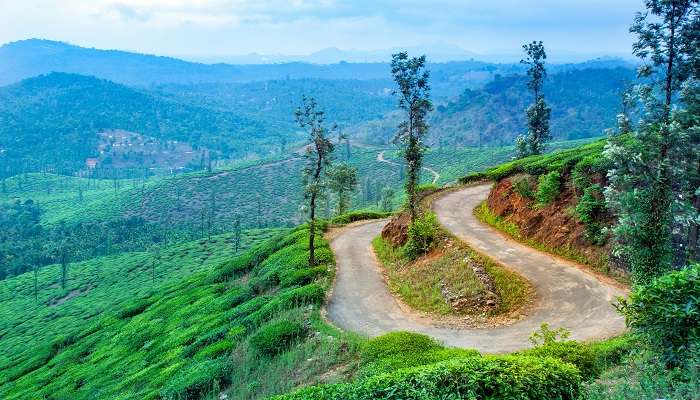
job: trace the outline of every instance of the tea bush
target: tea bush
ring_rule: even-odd
[[[491,357],[470,357],[376,375],[347,384],[324,385],[307,388],[288,395],[275,397],[276,400],[332,400],[409,399],[422,400],[445,399],[550,399],[571,400],[576,399],[580,389],[581,379],[580,373],[574,366],[549,357],[544,358],[521,356],[493,356]]]
[[[305,332],[305,327],[300,322],[284,321],[280,321],[263,326],[255,335],[250,338],[251,345],[262,354],[268,356],[274,356],[285,351],[297,340],[304,336]]]

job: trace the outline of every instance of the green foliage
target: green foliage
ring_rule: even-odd
[[[380,359],[398,355],[404,353],[420,353],[444,348],[433,339],[428,336],[409,332],[395,332],[386,334],[370,340],[362,347],[362,357],[367,361],[376,361]]]
[[[266,356],[274,356],[285,351],[296,341],[302,338],[305,334],[306,330],[303,324],[295,321],[280,321],[266,325],[261,328],[250,338],[251,344],[257,351]]]
[[[599,371],[595,353],[590,346],[573,341],[557,341],[544,344],[523,352],[524,355],[543,357],[552,357],[573,365],[579,370],[583,379],[588,380],[598,376]]]
[[[316,305],[323,301],[329,281],[316,277],[313,283],[304,286],[278,287],[278,280],[267,277],[291,277],[294,269],[304,270],[308,250],[306,239],[309,229],[299,228],[286,235],[259,244],[233,260],[232,234],[161,251],[157,270],[159,279],[151,283],[149,253],[126,254],[74,265],[66,291],[53,287],[59,278],[55,271],[45,267],[39,274],[39,303],[34,301],[32,275],[25,274],[5,280],[0,290],[0,332],[3,336],[3,345],[0,349],[0,396],[4,399],[29,399],[52,396],[61,398],[86,399],[95,397],[122,398],[198,398],[233,384],[232,376],[246,376],[250,366],[263,367],[252,362],[242,363],[231,354],[238,352],[255,353],[277,351],[264,344],[285,344],[292,335],[300,345],[274,358],[294,357],[294,366],[300,366],[320,350],[328,359],[300,374],[270,384],[249,387],[246,393],[271,395],[289,389],[339,362],[346,362],[350,354],[339,350],[343,345],[338,333],[316,326],[320,318]],[[321,337],[307,338],[268,321],[295,321],[327,332]],[[317,249],[322,261],[332,263],[332,253],[320,236]],[[272,281],[267,294],[256,295],[255,282]],[[268,373],[283,373],[285,366],[270,363]],[[251,247],[245,232],[242,245]]]
[[[624,358],[640,345],[632,336],[628,335],[588,344],[567,340],[556,340],[552,338],[545,343],[519,353],[526,356],[551,357],[573,365],[579,370],[583,379],[589,381],[598,377],[603,371],[621,364]]]
[[[408,242],[406,243],[404,251],[409,258],[413,259],[428,252],[433,246],[438,237],[439,227],[436,214],[432,212],[426,212],[413,221],[409,226],[408,231]]]
[[[656,400],[660,399],[673,400],[681,400],[696,399],[700,389],[700,360],[697,353],[690,356],[693,361],[689,363],[690,368],[674,368],[670,369],[654,355],[647,352],[628,358],[624,364],[605,371],[597,380],[586,385],[581,395],[581,400]]]
[[[360,376],[366,376],[395,371],[399,369],[431,364],[452,359],[463,358],[471,356],[479,356],[478,351],[465,349],[447,349],[428,336],[409,332],[392,332],[367,341],[361,348],[361,354],[363,367]]]
[[[412,223],[417,219],[418,196],[417,189],[420,182],[420,175],[424,153],[426,146],[422,139],[428,132],[427,116],[433,107],[430,97],[429,71],[426,66],[426,59],[425,55],[418,57],[409,58],[407,52],[392,54],[391,71],[397,87],[396,93],[399,97],[398,106],[403,114],[393,141],[401,146],[401,151],[405,161],[407,177],[405,183],[407,199]]]
[[[462,183],[468,183],[483,180],[488,180],[499,181],[504,178],[520,173],[526,173],[532,175],[541,175],[556,171],[560,173],[573,168],[584,159],[589,156],[593,159],[598,159],[602,158],[602,153],[606,143],[606,140],[597,140],[592,143],[579,146],[572,149],[568,149],[557,151],[547,154],[532,156],[507,162],[483,171],[464,176],[458,180]]]
[[[700,265],[695,265],[663,276],[656,279],[646,286],[637,286],[627,299],[620,299],[619,309],[625,315],[628,326],[638,333],[646,340],[653,350],[660,354],[665,362],[670,365],[682,365],[686,362],[688,357],[700,348]]]
[[[601,219],[607,211],[603,194],[603,188],[599,185],[595,184],[586,187],[583,194],[576,205],[575,212],[581,222],[583,222],[586,228],[586,239],[595,244],[602,245],[605,241],[605,237],[602,231],[602,227]]]
[[[422,400],[472,398],[511,399],[575,399],[579,391],[581,379],[579,372],[572,366],[551,358],[499,356],[495,357],[472,357],[457,359],[431,365],[399,370],[389,373],[376,375],[348,384],[318,386],[304,389],[289,395],[276,397],[277,400],[322,400],[411,399]]]
[[[439,106],[431,123],[431,130],[438,137],[437,141],[446,147],[463,145],[479,147],[511,145],[528,124],[526,110],[533,102],[533,96],[527,86],[528,78],[521,74],[516,75],[508,73],[494,79],[478,89],[467,89],[458,98],[452,99],[444,106]],[[555,71],[557,67],[551,64],[549,77],[544,81],[542,91],[547,94],[547,103],[552,109],[550,125],[550,131],[557,140],[571,140],[597,136],[616,121],[616,115],[620,108],[620,96],[624,83],[635,79],[635,69],[627,66],[619,68],[603,68],[593,65],[586,69]],[[511,147],[510,157],[517,152]],[[596,101],[590,101],[592,93]]]
[[[343,225],[358,221],[365,220],[380,219],[389,217],[392,214],[388,212],[364,211],[363,210],[348,213],[334,217],[330,222],[334,224]]]
[[[555,329],[551,329],[547,323],[542,323],[539,329],[531,334],[529,338],[530,342],[535,346],[546,345],[559,342],[558,341],[567,339],[570,335],[570,333],[567,329],[562,327]]]
[[[541,176],[538,179],[538,185],[535,197],[539,205],[545,205],[551,203],[560,195],[561,177],[560,173],[556,171],[553,171]]]
[[[526,199],[534,199],[534,192],[529,178],[525,177],[526,178],[521,178],[515,181],[513,185],[513,190],[517,193],[522,197]]]
[[[328,171],[329,188],[336,194],[337,200],[337,206],[336,211],[339,216],[346,213],[350,205],[349,198],[353,191],[357,189],[358,181],[357,169],[346,164],[341,164],[334,167]]]

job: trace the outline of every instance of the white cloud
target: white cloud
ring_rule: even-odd
[[[211,54],[239,54],[251,52],[299,54],[312,52],[327,47],[352,48],[369,50],[390,47],[412,46],[440,42],[458,45],[468,50],[483,52],[495,49],[518,49],[522,41],[541,38],[551,48],[607,53],[628,52],[631,40],[627,28],[635,13],[642,5],[640,0],[539,0],[535,1],[509,0],[377,0],[373,1],[341,0],[61,0],[0,0],[0,42],[36,37],[68,41],[87,46],[127,49],[153,53],[202,55]]]

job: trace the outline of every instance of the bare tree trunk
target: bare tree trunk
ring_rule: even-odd
[[[315,192],[311,194],[310,205],[310,221],[309,244],[309,266],[314,267],[316,263],[315,256],[315,218],[316,196]]]

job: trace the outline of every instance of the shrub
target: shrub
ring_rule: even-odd
[[[540,205],[545,205],[550,203],[558,197],[560,192],[560,173],[557,171],[553,171],[540,176],[538,180],[538,188],[535,197]]]
[[[280,321],[262,327],[259,331],[250,338],[250,344],[255,350],[267,356],[274,356],[287,350],[291,345],[305,334],[305,328],[300,322]]]
[[[626,317],[627,325],[640,334],[663,359],[669,365],[681,365],[685,363],[686,357],[700,346],[700,264],[653,279],[649,285],[636,287],[627,300],[620,298],[618,308]]]
[[[408,237],[409,239],[405,246],[406,255],[410,258],[413,259],[428,252],[433,246],[439,231],[439,227],[436,214],[432,212],[427,212],[416,219],[408,228]]]
[[[596,377],[600,372],[599,365],[597,361],[595,353],[590,346],[574,341],[565,341],[563,342],[552,342],[524,351],[522,354],[530,356],[543,357],[552,357],[571,364],[577,367],[580,372],[583,379],[588,380]]]
[[[443,347],[433,339],[428,336],[410,332],[392,332],[369,340],[362,349],[362,357],[367,361],[375,361],[379,359],[384,358],[403,353],[414,353],[442,349]]]
[[[625,335],[590,344],[590,348],[594,352],[598,369],[602,371],[612,366],[619,365],[625,357],[638,347],[638,341],[633,335]]]
[[[513,190],[517,193],[522,197],[528,199],[534,199],[534,194],[530,182],[529,178],[521,178],[514,182],[513,186]]]
[[[426,365],[457,358],[464,358],[472,356],[479,356],[478,351],[466,349],[447,349],[428,336],[407,332],[394,332],[369,340],[364,346],[361,353],[364,364],[359,376],[366,376],[395,371],[399,369]]]
[[[331,221],[333,224],[337,224],[342,225],[347,224],[358,221],[365,220],[377,219],[386,218],[392,214],[388,212],[362,211],[357,211],[348,213],[334,217]]]
[[[539,329],[532,333],[529,338],[530,342],[537,347],[537,346],[550,344],[565,340],[570,336],[570,332],[565,328],[561,327],[557,329],[551,329],[547,323],[542,323]]]
[[[289,271],[285,271],[280,278],[280,286],[285,287],[304,285],[312,282],[316,277],[326,275],[328,272],[328,267],[324,266],[316,266],[318,267],[307,268]]]
[[[256,311],[252,313],[243,319],[243,324],[248,327],[256,327],[268,320],[277,312],[284,309],[288,309],[309,304],[319,304],[325,299],[325,291],[319,284],[310,284],[305,286],[288,290],[276,296],[270,301],[263,305]]]
[[[552,358],[543,358],[519,356],[499,356],[497,357],[472,357],[448,361],[426,366],[404,369],[359,380],[349,384],[325,385],[307,388],[288,395],[276,397],[277,400],[306,400],[415,399],[419,400],[440,399],[552,399],[569,400],[577,397],[581,381],[579,372],[575,367]]]
[[[175,376],[168,381],[166,385],[160,392],[161,397],[167,399],[187,399],[200,398],[205,394],[211,392],[216,392],[227,383],[228,377],[232,368],[230,363],[225,356],[219,359],[194,362],[186,367],[181,369]]]
[[[602,224],[600,220],[606,211],[605,201],[602,194],[602,187],[596,184],[585,188],[584,192],[575,209],[577,215],[579,219],[586,226],[586,232],[585,236],[588,241],[595,244],[602,245],[605,238],[602,232]]]

